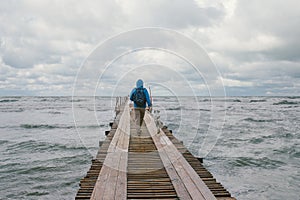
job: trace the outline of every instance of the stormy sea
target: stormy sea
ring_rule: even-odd
[[[154,113],[173,133],[196,157],[204,157],[204,165],[225,188],[237,199],[253,199],[292,200],[299,199],[300,177],[300,97],[174,97],[153,97]],[[91,164],[91,160],[96,154],[99,148],[99,142],[105,139],[105,130],[109,130],[109,122],[113,121],[114,117],[115,98],[107,97],[0,97],[0,199],[74,199],[78,189],[80,179],[84,177]]]

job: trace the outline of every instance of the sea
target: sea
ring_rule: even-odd
[[[196,156],[204,158],[203,164],[214,176],[235,198],[243,200],[257,199],[264,200],[300,200],[300,97],[153,97],[153,115],[172,131],[175,136]],[[105,131],[110,129],[109,122],[114,121],[116,97],[37,97],[0,97],[0,199],[74,199],[79,188],[80,179],[84,177],[90,166],[99,148],[99,142],[105,140]]]

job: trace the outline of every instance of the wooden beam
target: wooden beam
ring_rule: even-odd
[[[216,200],[215,196],[212,193],[206,185],[187,161],[161,129],[158,129],[154,120],[150,113],[146,111],[145,115],[144,120],[152,138],[158,150],[167,172],[171,179],[175,189],[180,199],[187,199],[210,200]]]
[[[118,127],[110,144],[107,151],[107,154],[100,172],[97,180],[92,194],[90,199],[96,200],[108,199],[106,200],[114,199],[118,199],[122,200],[127,198],[127,177],[128,151],[130,131],[130,117],[129,106],[125,102],[125,107],[119,122]]]

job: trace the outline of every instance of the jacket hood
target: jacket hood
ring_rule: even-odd
[[[136,87],[138,88],[143,87],[143,82],[140,78],[136,83]]]

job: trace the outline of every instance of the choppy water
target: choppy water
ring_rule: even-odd
[[[206,155],[204,163],[217,179],[238,199],[299,199],[300,177],[299,169],[300,163],[300,98],[294,97],[237,97],[219,98],[199,97],[196,103],[191,98],[159,97],[154,99],[156,109],[160,110],[159,117],[190,150],[196,156]],[[113,120],[114,99],[102,97],[95,98],[83,97],[76,97],[72,108],[72,97],[0,97],[0,199],[74,199],[78,188],[79,181],[85,174],[90,166],[92,158],[98,150],[98,142],[105,138],[104,131],[109,129],[108,123]]]

